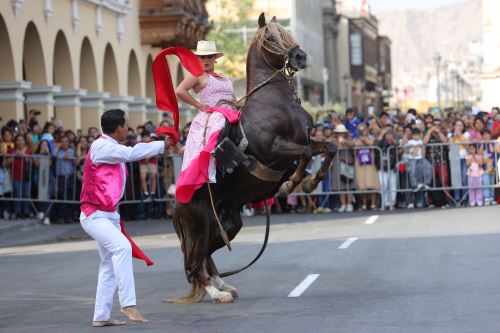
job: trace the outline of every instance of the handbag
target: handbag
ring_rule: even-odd
[[[340,168],[339,173],[340,171],[340,176],[343,177],[347,178],[347,180],[351,180],[354,179],[354,166],[348,164],[342,161],[340,161]]]

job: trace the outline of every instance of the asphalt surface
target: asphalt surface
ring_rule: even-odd
[[[371,219],[369,214],[282,215],[274,216],[269,246],[262,258],[251,269],[225,280],[239,289],[240,297],[235,303],[219,305],[207,300],[199,304],[183,305],[163,304],[161,299],[183,295],[188,288],[182,269],[182,261],[177,239],[168,220],[128,223],[127,227],[136,241],[157,264],[148,268],[141,262],[134,262],[138,305],[150,323],[143,325],[130,323],[118,328],[105,328],[106,331],[189,332],[452,332],[500,332],[500,206],[442,210],[398,211]],[[93,241],[86,238],[77,225],[41,226],[27,228],[0,236],[0,332],[95,332],[90,326],[92,315],[98,267],[98,255]],[[214,257],[221,271],[237,268],[251,260],[259,250],[264,231],[264,217],[245,219],[245,227],[233,244],[233,252],[222,249]],[[320,274],[298,297],[287,297],[310,274]],[[113,316],[123,319],[116,300]]]

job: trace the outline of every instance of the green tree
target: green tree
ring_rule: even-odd
[[[247,24],[247,17],[253,6],[253,0],[221,0],[219,3],[223,13],[217,20],[212,22],[213,28],[206,38],[216,41],[218,50],[224,51],[224,65],[220,67],[220,71],[226,75],[235,78],[239,78],[245,76],[246,72],[246,62],[247,46],[242,38],[242,34],[237,32],[231,32],[229,30],[240,29]]]

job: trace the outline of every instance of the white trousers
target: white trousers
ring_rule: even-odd
[[[80,218],[80,222],[85,232],[97,241],[99,254],[101,259],[100,263],[94,313],[94,321],[105,321],[110,318],[113,302],[114,295],[118,287],[118,294],[121,307],[136,306],[136,301],[135,288],[133,272],[131,244],[121,232],[120,227],[120,215],[116,212],[111,213],[101,211],[97,211],[88,217],[81,213]]]

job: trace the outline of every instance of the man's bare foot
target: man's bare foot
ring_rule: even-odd
[[[121,309],[121,312],[127,316],[130,320],[139,323],[146,323],[148,322],[137,309],[135,306],[128,306],[130,307],[125,307]]]
[[[127,323],[113,318],[111,318],[106,321],[93,321],[91,326],[96,328],[98,327],[115,326],[124,325]]]

